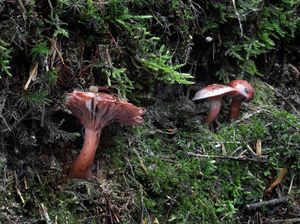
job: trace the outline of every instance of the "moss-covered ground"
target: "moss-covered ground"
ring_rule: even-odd
[[[0,2],[0,223],[48,223],[145,223],[299,223],[300,149],[300,66],[299,62],[300,14],[299,0],[262,1],[258,0],[240,1],[207,1],[111,0],[104,1],[84,0],[9,0]],[[82,146],[83,129],[79,121],[64,109],[65,94],[76,89],[87,91],[92,86],[128,100],[136,105],[146,107],[145,124],[137,127],[124,127],[114,123],[104,128],[93,168],[94,177],[88,180],[68,180],[67,173]],[[208,111],[206,103],[190,101],[195,92],[204,86],[215,82],[225,84],[234,79],[245,79],[252,83],[256,90],[255,99],[249,103],[243,103],[240,118],[231,124],[228,120],[229,98],[224,98],[221,113],[216,123],[210,128],[202,123]]]
[[[94,170],[95,176],[90,180],[67,180],[65,173],[80,149],[82,143],[81,139],[51,148],[29,151],[3,152],[0,156],[0,223],[173,223],[270,223],[280,220],[299,220],[300,210],[299,206],[300,134],[300,118],[297,109],[294,105],[288,113],[279,102],[283,100],[271,86],[258,80],[253,80],[256,91],[255,99],[249,104],[243,104],[240,119],[232,123],[227,122],[229,102],[226,98],[217,124],[211,130],[201,122],[206,113],[205,103],[193,103],[187,94],[171,99],[165,96],[158,98],[155,104],[148,107],[145,125],[137,127],[123,127],[112,125],[104,130],[101,147],[96,156]],[[251,211],[245,206],[261,201],[266,201],[285,196],[290,197],[289,202]],[[287,168],[287,173],[280,184],[269,192],[265,191],[274,181],[282,168]]]

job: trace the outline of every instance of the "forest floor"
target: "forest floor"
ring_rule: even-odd
[[[194,92],[178,86],[161,89],[154,104],[148,107],[144,125],[135,127],[122,127],[115,123],[104,129],[93,169],[95,176],[89,180],[68,180],[65,174],[81,148],[82,140],[80,136],[73,142],[54,144],[41,147],[37,145],[31,150],[16,149],[12,152],[0,151],[0,223],[156,223],[300,223],[300,104],[299,83],[295,82],[281,86],[274,83],[268,84],[257,79],[252,80],[256,90],[255,99],[249,104],[243,104],[240,119],[232,123],[227,122],[229,99],[225,99],[217,124],[211,129],[205,126],[202,121],[208,111],[204,102],[195,103],[190,100]],[[73,116],[65,115],[62,119],[66,119],[63,129],[80,134],[80,124]],[[275,188],[270,188],[280,173],[285,174],[281,182]],[[258,202],[267,202],[262,204],[254,205]]]

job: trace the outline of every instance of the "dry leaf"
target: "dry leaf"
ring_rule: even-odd
[[[282,168],[279,173],[278,177],[276,179],[270,186],[266,191],[268,193],[270,193],[283,179],[287,173],[288,172],[286,168]]]

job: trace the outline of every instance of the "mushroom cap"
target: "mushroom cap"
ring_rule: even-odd
[[[94,129],[102,128],[106,125],[113,122],[118,122],[125,125],[131,125],[142,124],[144,121],[142,115],[144,115],[146,111],[144,108],[138,107],[134,105],[109,94],[105,93],[98,93],[78,91],[76,90],[71,93],[68,93],[65,105],[72,113],[76,117],[78,118],[83,126],[87,128]]]
[[[197,92],[196,93],[192,100],[197,100],[213,98],[217,97],[221,97],[225,95],[235,95],[237,94],[237,90],[229,86],[218,84],[212,84],[205,87]]]
[[[234,80],[228,83],[229,86],[237,90],[240,96],[242,96],[245,101],[251,101],[254,95],[254,89],[252,85],[248,82],[245,80]]]

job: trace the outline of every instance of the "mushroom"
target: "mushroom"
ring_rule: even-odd
[[[74,116],[78,118],[85,129],[84,143],[80,154],[74,163],[69,173],[69,178],[88,178],[92,175],[91,166],[93,162],[94,156],[98,146],[102,129],[107,125],[113,122],[118,122],[124,125],[136,125],[141,124],[145,121],[142,116],[146,112],[145,108],[134,106],[133,104],[126,102],[106,93],[99,93],[76,91],[76,90],[67,95],[65,106],[71,111]]]
[[[234,80],[232,81],[227,85],[235,89],[238,93],[237,95],[233,96],[233,99],[231,103],[230,110],[230,120],[235,120],[239,117],[240,109],[241,102],[244,101],[248,102],[251,101],[254,95],[254,89],[252,85],[248,82],[245,80]]]
[[[205,87],[197,92],[196,93],[192,100],[200,100],[205,99],[208,101],[209,105],[209,110],[208,115],[205,121],[206,124],[210,125],[217,117],[219,113],[221,106],[221,101],[222,97],[227,95],[231,96],[237,94],[237,91],[233,88],[225,85],[217,84],[212,84]]]

